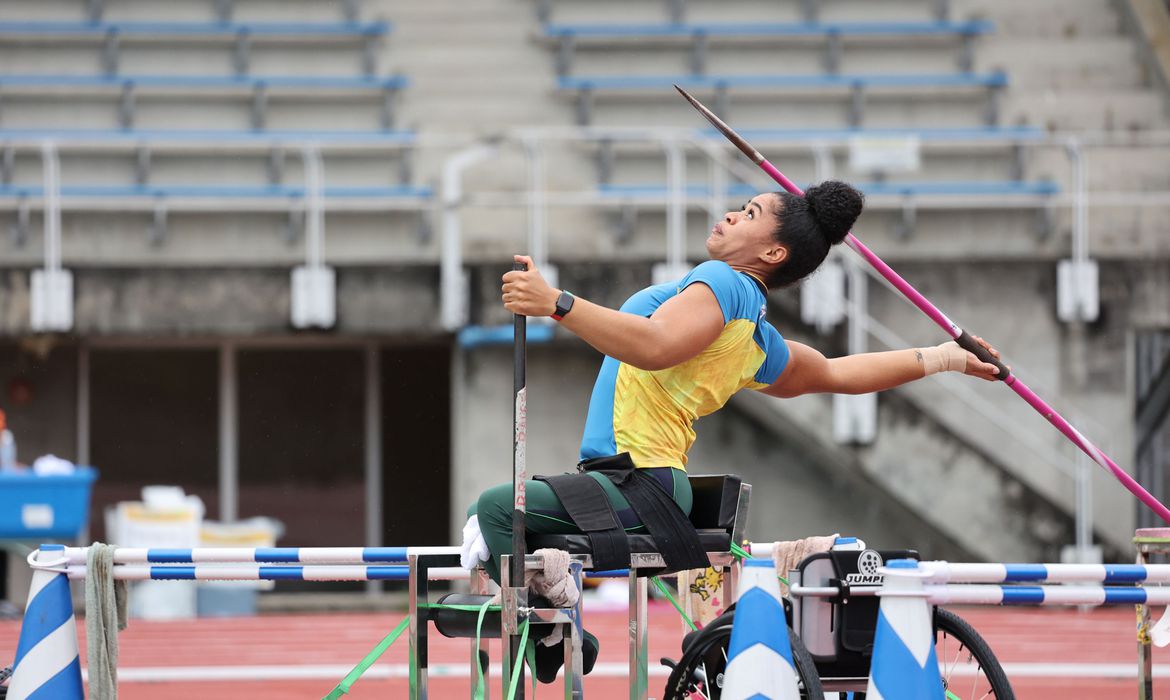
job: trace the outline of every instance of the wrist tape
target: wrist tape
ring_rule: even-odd
[[[924,377],[944,371],[965,371],[967,360],[967,351],[960,347],[953,341],[949,341],[938,346],[925,348],[918,348],[917,352],[921,355],[925,370]]]

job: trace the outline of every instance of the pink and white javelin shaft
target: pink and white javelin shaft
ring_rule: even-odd
[[[974,353],[980,360],[997,366],[999,370],[997,377],[1051,423],[1100,466],[1108,471],[1132,493],[1170,525],[1170,510],[1147,491],[1034,392],[1010,372],[1006,366],[994,358],[965,331],[952,321],[911,285],[850,232],[844,242],[868,262],[909,300],[955,340],[961,347]],[[788,192],[803,197],[803,191],[782,173],[716,115],[676,84],[676,89],[717,129],[735,146]]]

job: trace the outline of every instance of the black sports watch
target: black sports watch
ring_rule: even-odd
[[[562,290],[556,302],[555,311],[551,316],[554,320],[559,321],[570,312],[574,304],[575,298],[572,294],[566,291]]]

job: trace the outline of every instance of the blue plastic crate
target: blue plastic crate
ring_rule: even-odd
[[[79,467],[73,474],[39,476],[30,471],[14,472],[0,472],[0,538],[29,540],[44,539],[75,539],[87,523],[92,485],[99,473],[91,467]]]

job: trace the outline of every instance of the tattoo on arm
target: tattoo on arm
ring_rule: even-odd
[[[915,352],[917,360],[917,361],[920,365],[924,363],[924,359],[922,354],[921,351],[916,349]]]

